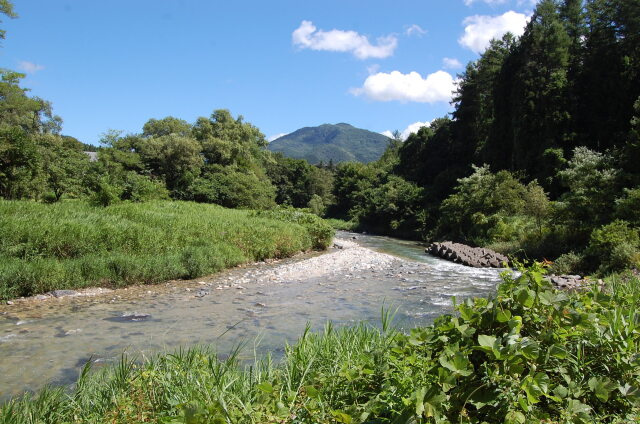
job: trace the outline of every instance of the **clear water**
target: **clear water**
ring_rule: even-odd
[[[367,321],[378,326],[382,304],[399,309],[394,324],[403,328],[429,323],[436,317],[451,310],[451,297],[463,298],[491,294],[499,280],[499,270],[469,268],[426,255],[421,244],[386,237],[357,235],[357,242],[366,247],[400,257],[410,261],[389,269],[292,281],[246,283],[243,288],[213,289],[217,284],[232,282],[246,273],[248,268],[232,270],[204,280],[213,284],[209,294],[200,298],[193,296],[197,288],[187,291],[185,287],[177,284],[128,290],[129,295],[100,301],[88,298],[59,303],[51,299],[33,307],[0,316],[0,400],[23,392],[36,390],[46,384],[67,385],[75,381],[82,366],[90,359],[96,365],[113,363],[125,352],[143,358],[158,352],[201,344],[213,344],[221,355],[240,344],[245,344],[244,352],[248,358],[255,351],[281,353],[285,342],[293,342],[309,323],[316,330],[330,320],[339,325]],[[132,312],[150,315],[134,319],[121,317]],[[258,267],[265,268],[278,265],[262,264]],[[341,233],[347,239],[351,234]]]

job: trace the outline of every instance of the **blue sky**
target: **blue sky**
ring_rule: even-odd
[[[365,1],[345,0],[295,1],[113,0],[13,0],[18,19],[1,19],[7,36],[0,51],[0,67],[19,70],[28,74],[23,83],[33,94],[53,102],[54,111],[64,119],[63,133],[95,145],[109,128],[136,134],[148,119],[174,116],[192,122],[199,116],[209,116],[214,109],[226,108],[259,127],[267,137],[321,124],[345,122],[377,132],[413,129],[450,111],[450,94],[457,75],[468,61],[476,59],[490,38],[509,30],[520,33],[533,7],[532,0],[475,0]]]

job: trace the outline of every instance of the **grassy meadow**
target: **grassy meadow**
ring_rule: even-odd
[[[139,283],[152,283],[181,278],[194,278],[250,261],[287,257],[304,250],[325,248],[331,241],[333,230],[318,217],[293,211],[281,210],[259,212],[227,209],[219,206],[175,201],[161,201],[145,203],[120,203],[106,207],[96,207],[80,201],[70,201],[53,204],[0,200],[0,300],[46,292],[55,289],[74,289],[93,286],[116,287]]]
[[[0,407],[0,422],[8,424],[55,423],[389,423],[628,423],[640,420],[640,292],[640,280],[612,281],[606,290],[596,287],[581,293],[558,292],[543,279],[539,269],[532,268],[516,279],[506,275],[495,298],[470,299],[456,306],[457,314],[442,316],[431,326],[413,329],[408,335],[391,328],[392,314],[383,311],[381,329],[365,325],[342,328],[327,325],[323,333],[304,332],[296,344],[286,347],[284,360],[276,364],[267,356],[249,366],[240,364],[234,352],[227,361],[219,361],[215,351],[202,347],[160,355],[141,363],[126,357],[116,366],[94,372],[85,366],[74,389],[50,388],[12,400]]]

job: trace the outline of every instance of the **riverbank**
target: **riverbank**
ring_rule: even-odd
[[[315,215],[290,210],[262,211],[233,210],[211,205],[174,201],[139,203],[122,203],[107,207],[95,207],[81,201],[69,201],[50,205],[25,201],[0,201],[0,300],[41,294],[60,289],[75,290],[91,287],[117,288],[143,283],[150,284],[176,279],[188,279],[206,275],[241,264],[273,258],[285,258],[302,251],[327,248],[333,235],[331,227]]]
[[[327,250],[298,253],[287,259],[272,259],[239,265],[231,269],[197,279],[183,280],[171,280],[154,285],[140,284],[119,288],[92,287],[75,290],[57,290],[41,294],[13,299],[0,305],[0,315],[18,314],[23,318],[46,315],[42,307],[55,314],[55,307],[67,307],[71,305],[88,304],[133,300],[144,300],[145,298],[161,296],[178,291],[184,291],[188,297],[200,298],[227,289],[244,290],[246,285],[280,284],[290,282],[297,282],[321,278],[332,278],[338,276],[358,278],[363,272],[379,273],[383,272],[401,278],[405,272],[418,276],[428,270],[428,265],[406,260],[366,248],[353,241],[354,235],[352,239],[335,237]]]
[[[444,315],[431,326],[422,326],[403,333],[390,327],[389,313],[383,314],[381,329],[363,324],[339,328],[328,324],[322,332],[303,331],[297,343],[285,346],[281,363],[260,355],[249,368],[241,364],[237,349],[223,362],[212,348],[182,349],[173,354],[146,357],[142,364],[125,358],[113,366],[91,373],[87,367],[69,395],[62,389],[48,389],[14,400],[0,408],[0,421],[18,424],[36,421],[44,423],[73,422],[108,423],[165,422],[169,423],[248,422],[352,423],[363,422],[449,421],[482,422],[636,422],[640,417],[640,390],[638,386],[640,333],[637,329],[636,305],[640,299],[640,284],[637,280],[612,283],[606,296],[595,286],[593,291],[566,294],[554,290],[533,267],[516,280],[507,277],[494,299],[478,298],[458,304],[456,316]],[[293,267],[281,274],[283,281],[304,269]],[[580,359],[589,345],[588,360]],[[282,285],[295,286],[294,280]],[[629,317],[624,321],[613,317]]]
[[[364,322],[379,326],[381,306],[397,309],[395,324],[408,329],[418,325],[427,325],[437,317],[452,310],[452,295],[459,299],[492,294],[499,279],[497,270],[481,270],[460,266],[425,255],[421,245],[391,238],[341,233],[327,251],[302,253],[291,258],[250,263],[193,280],[176,280],[154,285],[141,285],[100,292],[96,290],[93,296],[45,297],[37,296],[0,307],[0,354],[4,371],[0,379],[0,400],[31,390],[37,391],[46,383],[65,385],[73,383],[84,364],[90,360],[95,367],[103,367],[118,361],[123,352],[136,357],[150,357],[156,354],[198,344],[215,345],[219,352],[226,353],[239,344],[250,344],[241,353],[243,359],[252,358],[255,349],[261,355],[269,353],[281,357],[285,343],[293,343],[309,323],[314,330],[320,330],[329,320],[339,327]]]

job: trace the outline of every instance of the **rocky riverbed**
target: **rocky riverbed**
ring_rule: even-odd
[[[116,290],[94,289],[55,293],[14,300],[12,305],[0,305],[0,399],[28,390],[34,390],[46,383],[67,384],[75,380],[81,367],[90,360],[97,366],[115,361],[125,352],[140,357],[195,344],[213,345],[223,353],[242,343],[257,344],[256,351],[280,354],[285,343],[294,341],[308,325],[318,330],[329,320],[340,326],[363,322],[379,326],[381,306],[397,309],[395,324],[404,328],[427,324],[439,315],[451,311],[451,298],[491,295],[499,279],[498,270],[466,267],[425,255],[423,246],[415,243],[383,237],[357,235],[341,233],[329,251],[305,253],[292,258],[245,265],[209,277],[186,281],[173,281],[151,286],[135,286]],[[248,348],[247,355],[251,357],[255,349]]]

